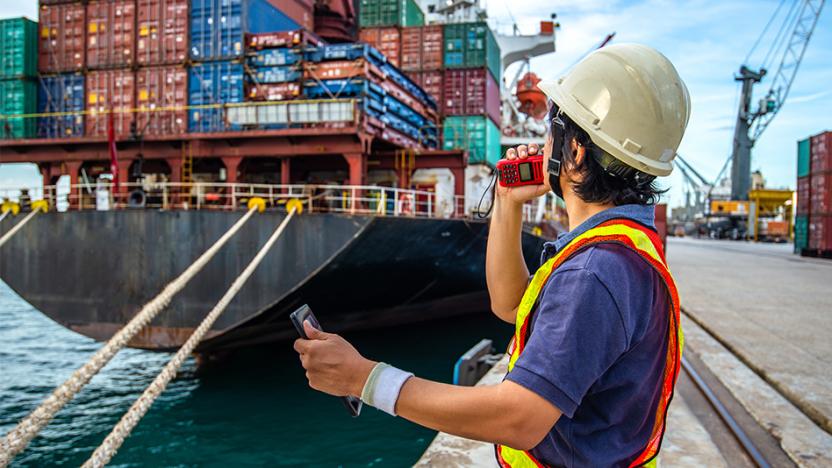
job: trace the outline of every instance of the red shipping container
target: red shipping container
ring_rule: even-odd
[[[168,66],[166,67],[151,67],[139,69],[136,73],[136,106],[138,110],[136,117],[136,133],[140,135],[173,135],[187,133],[187,113],[186,109],[188,101],[187,70],[181,66]]]
[[[250,48],[259,50],[263,49],[274,48],[293,47],[303,44],[307,44],[315,46],[323,45],[323,42],[313,34],[307,31],[286,31],[250,34],[246,35],[246,42]]]
[[[365,77],[374,75],[382,81],[384,76],[380,69],[374,65],[369,63],[362,59],[352,61],[337,61],[314,63],[305,62],[304,69],[304,79],[311,79],[323,80],[336,79],[345,79],[355,77]]]
[[[811,137],[810,150],[811,159],[810,168],[812,174],[825,171],[832,171],[832,132],[827,131],[821,134]]]
[[[130,134],[134,116],[135,77],[133,71],[124,69],[106,70],[90,72],[86,77],[87,116],[85,132],[87,136],[107,137],[107,130],[108,112],[112,111],[114,115],[114,126],[117,137],[124,137]]]
[[[138,33],[136,45],[136,61],[142,66],[153,65],[176,64],[184,63],[188,54],[188,29],[189,19],[188,0],[138,0]]]
[[[438,106],[441,106],[444,99],[443,72],[439,70],[434,71],[412,72],[407,73],[408,76],[434,99]]]
[[[359,40],[372,46],[386,56],[389,62],[398,67],[400,63],[401,47],[401,33],[399,27],[386,27],[382,28],[364,28],[360,30]]]
[[[136,0],[99,0],[90,2],[87,7],[87,67],[91,69],[97,69],[132,66],[135,60],[136,25]]]
[[[808,215],[810,210],[810,176],[797,178],[797,202],[796,215]]]
[[[445,91],[443,111],[445,115],[486,115],[499,126],[501,121],[500,106],[500,95],[499,88],[494,78],[486,68],[478,68],[474,69],[445,69],[444,82]]]
[[[444,42],[443,29],[441,25],[407,27],[402,29],[401,36],[401,69],[408,71],[418,71],[439,70],[443,69],[444,53]]]
[[[303,28],[309,31],[314,30],[314,0],[270,0],[271,4],[290,18]]]
[[[250,100],[257,101],[280,101],[292,99],[298,97],[301,93],[301,85],[298,83],[293,83],[288,83],[250,85],[247,89],[247,95]]]
[[[814,215],[810,216],[809,224],[808,243],[808,248],[824,251],[832,251],[832,215],[828,214],[822,214]]]
[[[809,209],[811,214],[832,214],[832,171],[828,171],[821,173],[812,173],[810,176],[811,180]]]
[[[66,4],[54,5],[42,4],[40,8],[39,21],[40,29],[39,52],[39,71],[43,73],[53,73],[75,71],[83,69],[85,65],[86,35],[85,9],[83,4]]]

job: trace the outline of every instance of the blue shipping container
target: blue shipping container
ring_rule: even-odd
[[[245,97],[244,86],[244,68],[242,64],[226,62],[195,63],[189,70],[189,87],[188,106],[203,106],[218,105],[243,102]],[[188,127],[190,132],[213,132],[227,130],[239,130],[238,126],[226,125],[225,110],[221,107],[189,109],[189,123]]]
[[[274,67],[268,67],[258,68],[254,70],[253,77],[256,83],[262,83],[266,84],[292,82],[300,80],[302,76],[301,71],[292,66],[276,66]]]
[[[39,81],[38,108],[38,113],[67,113],[67,115],[38,118],[38,136],[42,138],[65,138],[84,135],[85,85],[85,79],[83,75],[77,74],[65,74],[53,76],[45,76]]]
[[[302,56],[301,52],[286,48],[280,48],[276,49],[269,49],[258,51],[253,56],[249,58],[249,63],[255,67],[292,65],[300,61]]]
[[[380,52],[371,46],[364,44],[344,43],[346,44],[335,44],[318,47],[310,47],[305,50],[306,59],[313,62],[317,62],[333,60],[355,60],[363,58],[376,64],[381,65],[387,62],[386,57]]]
[[[310,80],[305,83],[304,90],[305,95],[310,98],[333,98],[345,97],[368,96],[380,102],[382,102],[386,93],[382,87],[370,81],[358,78],[352,79],[343,79],[314,81]]]
[[[192,0],[190,18],[190,55],[194,61],[217,60],[242,57],[245,47],[245,33],[258,33],[297,30],[301,27],[267,0]]]
[[[434,99],[426,92],[396,67],[389,63],[386,63],[381,66],[382,71],[388,75],[388,78],[395,82],[403,89],[415,97],[425,105],[435,110],[437,109],[437,105]]]

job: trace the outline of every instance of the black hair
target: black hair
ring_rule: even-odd
[[[563,131],[562,163],[572,169],[576,168],[582,177],[580,182],[570,182],[576,194],[586,203],[612,203],[617,206],[627,204],[652,205],[658,203],[661,195],[668,190],[660,190],[655,182],[656,177],[645,173],[629,166],[609,155],[592,141],[587,133],[571,119],[563,113],[558,114],[558,106],[551,106],[549,118],[552,132]],[[571,145],[573,139],[586,150],[583,164],[578,167]],[[554,122],[556,114],[563,125],[562,129],[559,124]]]

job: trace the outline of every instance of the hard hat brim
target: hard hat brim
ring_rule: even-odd
[[[603,150],[625,164],[645,173],[656,176],[668,176],[673,169],[672,157],[666,162],[653,160],[637,153],[627,150],[622,143],[608,136],[599,125],[601,119],[574,97],[564,91],[561,85],[563,78],[556,80],[543,80],[537,86],[550,99],[573,121],[588,134],[593,142]]]

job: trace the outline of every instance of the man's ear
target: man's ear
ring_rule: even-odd
[[[571,142],[571,149],[574,156],[575,163],[576,167],[580,167],[582,164],[585,156],[586,150],[584,146],[578,143],[574,137]]]

